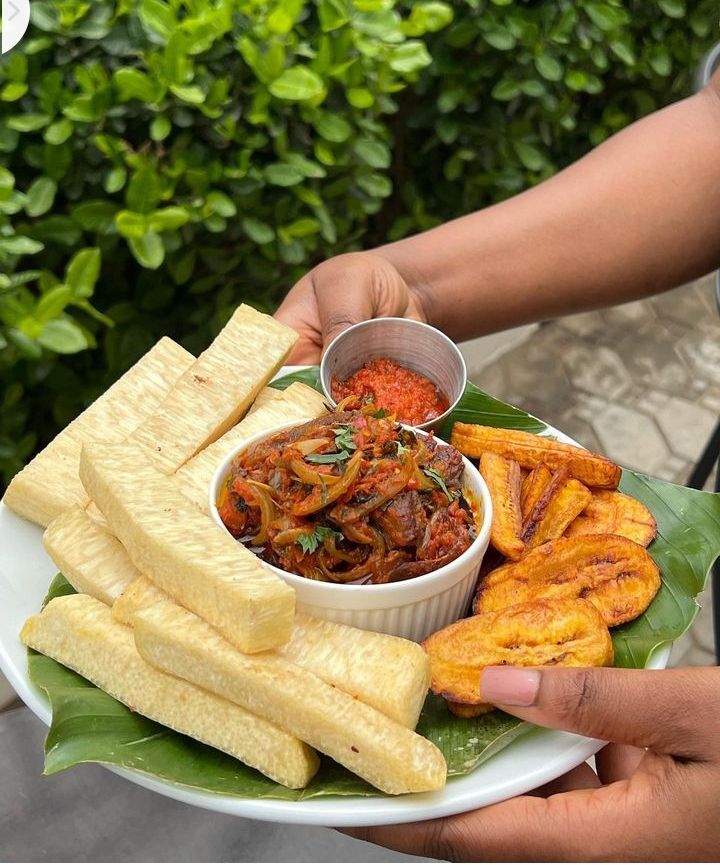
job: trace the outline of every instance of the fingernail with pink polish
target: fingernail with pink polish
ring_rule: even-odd
[[[507,666],[487,667],[482,673],[480,687],[482,700],[495,705],[520,707],[533,705],[536,699],[540,684],[541,673],[537,670]]]

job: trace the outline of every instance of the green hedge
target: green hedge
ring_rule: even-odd
[[[241,299],[270,310],[298,275],[323,257],[415,231],[490,202],[541,180],[631,120],[686,92],[694,64],[716,35],[716,0],[492,0],[410,2],[398,0],[32,0],[32,27],[20,47],[0,61],[0,471],[7,481],[28,456],[165,332],[194,350],[201,348]]]

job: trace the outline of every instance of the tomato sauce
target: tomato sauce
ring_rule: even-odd
[[[449,402],[434,383],[426,377],[402,366],[388,358],[379,358],[367,362],[347,379],[340,381],[334,376],[332,382],[332,394],[337,403],[349,396],[354,395],[371,401],[379,408],[385,409],[395,415],[399,421],[412,425],[425,423],[439,416],[449,408]]]

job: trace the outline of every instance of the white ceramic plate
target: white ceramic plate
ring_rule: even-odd
[[[531,790],[554,779],[583,762],[602,746],[602,742],[563,732],[536,729],[521,737],[466,777],[450,779],[444,790],[430,794],[418,794],[395,797],[333,797],[296,801],[249,799],[200,792],[133,771],[108,766],[111,770],[137,784],[179,801],[220,812],[254,819],[287,823],[312,824],[338,827],[404,823],[452,815],[488,805]],[[25,703],[45,725],[50,725],[50,710],[43,693],[29,680],[25,648],[17,637],[25,619],[38,611],[57,570],[43,549],[41,528],[20,519],[0,502],[0,668]],[[648,666],[664,669],[670,656],[670,645],[655,652]],[[562,440],[573,443],[566,435],[553,431]]]

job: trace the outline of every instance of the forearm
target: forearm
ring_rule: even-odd
[[[392,262],[419,297],[430,320],[458,340],[526,322],[619,303],[667,290],[720,265],[720,99],[715,91],[709,89],[634,124],[546,182],[507,201],[419,235],[382,247],[378,252]]]

